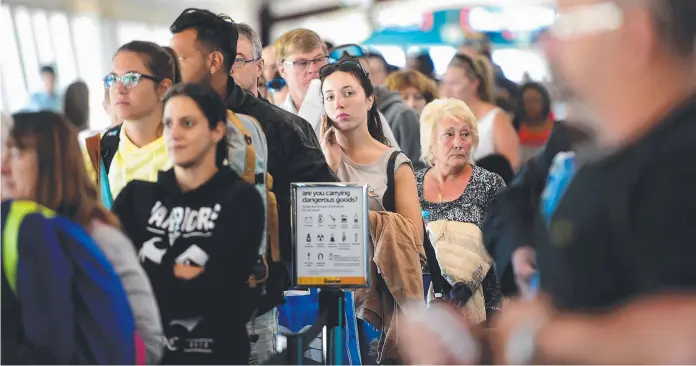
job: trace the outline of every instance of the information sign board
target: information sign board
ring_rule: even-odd
[[[369,286],[369,216],[367,186],[356,184],[332,183],[292,183],[292,230],[294,246],[293,271],[294,287],[299,288],[317,287],[322,288],[328,287],[337,288],[363,288]]]

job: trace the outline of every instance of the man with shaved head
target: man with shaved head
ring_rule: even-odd
[[[584,106],[583,119],[567,121],[591,133],[591,146],[575,146],[571,152],[556,155],[536,214],[534,235],[518,246],[531,246],[536,252],[536,261],[526,265],[539,271],[538,297],[509,303],[494,321],[490,339],[496,363],[631,364],[696,364],[696,241],[696,67],[696,0],[558,0],[558,19],[543,40],[545,52],[565,89]],[[435,347],[452,349],[451,345],[428,345],[430,334],[422,327],[404,337],[412,363],[466,362],[453,352],[431,352]],[[417,348],[430,350],[430,356],[413,350]]]

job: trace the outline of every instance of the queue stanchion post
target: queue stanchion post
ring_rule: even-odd
[[[318,183],[307,183],[293,182],[291,186],[291,226],[293,245],[292,276],[294,289],[319,289],[319,316],[325,320],[324,362],[329,365],[342,365],[347,344],[346,337],[345,290],[369,288],[370,278],[369,198],[368,185],[336,182]],[[314,332],[307,332],[304,338],[304,342],[311,342],[310,334]],[[321,322],[316,322],[317,328]]]
[[[303,365],[303,337],[299,334],[293,334],[287,337],[287,352],[288,350],[287,364]]]
[[[343,365],[344,339],[344,328],[345,324],[344,313],[344,294],[343,290],[337,289],[323,289],[319,294],[319,305],[320,313],[327,312],[328,316],[326,326],[326,344],[327,346],[326,365]]]

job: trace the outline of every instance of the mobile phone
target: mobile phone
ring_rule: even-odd
[[[324,131],[328,131],[333,125],[333,121],[324,113],[325,128]],[[329,139],[329,143],[333,143],[334,142],[332,136],[330,136]]]
[[[324,114],[325,118],[325,124],[326,122],[325,129],[327,130],[333,126],[333,122],[328,115]]]

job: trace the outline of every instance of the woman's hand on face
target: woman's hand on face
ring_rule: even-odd
[[[335,172],[337,172],[341,157],[341,149],[337,142],[335,129],[333,126],[327,129],[327,116],[322,114],[321,127],[321,147],[330,168]]]

